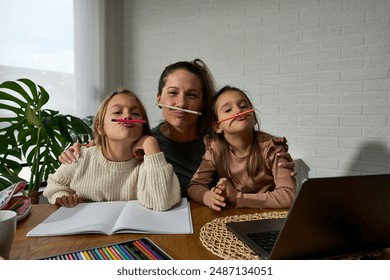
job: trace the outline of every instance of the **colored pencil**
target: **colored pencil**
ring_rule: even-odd
[[[189,113],[200,115],[202,115],[202,113],[200,112],[190,110],[177,107],[166,105],[158,103],[159,104],[155,104],[158,106],[165,107],[170,109],[177,110]]]
[[[86,258],[84,254],[80,251],[76,253],[78,254],[78,255],[81,260],[86,260]]]
[[[99,260],[104,260],[104,258],[98,248],[95,248],[94,251],[96,255],[97,255]]]
[[[108,250],[107,247],[102,247],[103,252],[105,253],[109,260],[113,260],[114,259],[112,255]]]
[[[87,260],[92,260],[90,256],[87,251],[84,251],[81,253],[85,255],[83,256],[85,256]]]
[[[249,109],[249,110],[239,113],[223,119],[217,122],[218,123],[220,123],[230,119],[232,119],[245,115],[254,111],[254,109]]]
[[[71,253],[71,254],[73,257],[73,259],[78,260],[80,260],[78,255],[75,253]]]
[[[121,258],[123,260],[129,260],[129,258],[127,254],[117,245],[113,245],[113,247],[114,249]]]
[[[110,246],[105,248],[107,249],[107,250],[111,255],[114,260],[118,260],[122,259],[116,252],[114,248],[115,247]]]
[[[165,258],[158,253],[160,252],[158,252],[153,248],[145,241],[141,239],[138,240],[134,242],[136,242],[140,244],[145,247],[148,251],[149,252],[157,259],[160,259],[161,260]]]
[[[137,119],[112,119],[111,121],[115,122],[126,123],[146,123],[146,121],[145,120]]]
[[[161,256],[161,259],[167,260],[172,259],[169,256],[150,240],[146,238],[145,239],[141,239],[144,243],[148,244],[155,252]]]
[[[95,251],[96,250],[90,249],[89,252],[92,257],[93,260],[99,260],[100,258]]]
[[[134,258],[131,253],[122,245],[124,244],[119,244],[118,248],[125,254],[127,258],[125,259],[135,260],[135,256]]]
[[[157,260],[157,259],[152,253],[148,252],[148,251],[142,244],[135,242],[133,243],[134,247],[138,249],[144,256],[150,260]]]
[[[114,246],[111,246],[109,247],[112,252],[115,256],[117,260],[124,260],[124,257],[118,249]]]
[[[143,260],[146,258],[141,254],[139,253],[141,252],[137,252],[133,249],[135,248],[130,247],[130,246],[126,244],[124,245],[125,247],[132,255],[136,260]]]
[[[108,260],[109,259],[105,252],[104,252],[103,248],[98,248],[99,251],[104,260]]]

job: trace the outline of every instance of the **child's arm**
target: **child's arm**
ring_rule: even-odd
[[[222,189],[216,186],[210,189],[210,184],[216,171],[215,166],[211,159],[211,154],[207,149],[199,167],[195,174],[194,174],[188,187],[188,194],[191,199],[197,202],[205,205],[215,210],[220,211],[226,206],[225,199],[225,195]]]
[[[144,160],[139,169],[139,173],[137,185],[137,198],[144,207],[158,211],[164,211],[169,209],[180,201],[181,196],[179,180],[174,172],[172,165],[167,163],[164,154],[160,152],[144,155]]]
[[[272,174],[275,187],[266,191],[260,191],[256,193],[250,192],[245,193],[241,192],[237,192],[237,207],[242,208],[289,208],[295,196],[296,186],[296,182],[294,177],[291,177],[291,170],[281,167],[280,163],[285,163],[288,161],[277,156],[277,153],[285,151],[284,143],[276,141],[269,141],[270,147],[265,150],[263,154],[265,158],[264,162],[267,166],[267,168]]]
[[[70,188],[71,180],[72,182],[72,176],[68,174],[70,169],[74,170],[75,166],[73,165],[61,165],[55,173],[49,175],[48,180],[48,184],[44,190],[43,195],[48,198],[49,203],[54,204],[58,204],[62,206],[72,207],[76,205],[79,200],[77,194],[77,200],[75,200],[75,191]]]

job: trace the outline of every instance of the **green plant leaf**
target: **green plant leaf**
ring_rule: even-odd
[[[57,117],[57,125],[61,135],[61,137],[62,135],[67,142],[72,142],[73,139],[72,138],[69,132],[70,124],[68,120],[64,115],[60,114]]]
[[[30,96],[18,82],[10,81],[4,81],[0,86],[0,88],[5,88],[11,90],[16,93],[17,93],[23,97],[26,101],[27,102],[31,102],[32,100]]]
[[[69,118],[70,116],[71,124],[74,133],[79,135],[84,134],[86,134],[91,135],[92,133],[91,127],[87,125],[84,121],[77,117],[71,116],[68,115]]]
[[[17,136],[20,137],[19,142],[21,145],[22,152],[24,156],[26,156],[30,149],[35,149],[37,144],[39,143],[39,138],[42,137],[40,133],[41,129],[36,129],[32,127],[29,127],[29,128],[23,131],[23,134],[21,133]],[[24,133],[27,137],[21,137]]]
[[[44,129],[46,133],[50,138],[54,139],[55,137],[54,131],[51,122],[51,118],[49,117],[43,117],[41,120],[42,124],[42,128]]]
[[[29,123],[38,127],[42,126],[41,125],[40,121],[36,114],[36,111],[29,106],[32,104],[28,103],[26,106],[25,110],[26,114],[26,118]]]
[[[89,125],[79,118],[69,115],[61,115],[58,110],[44,109],[41,108],[49,101],[49,94],[43,87],[26,78],[23,78],[16,81],[7,81],[0,84],[0,109],[2,109],[2,115],[0,118],[0,143],[2,143],[0,150],[0,186],[15,180],[21,169],[20,161],[23,160],[31,169],[31,176],[28,183],[28,194],[40,187],[41,183],[47,180],[49,174],[55,172],[59,165],[58,157],[66,146],[73,141],[72,135],[80,135],[86,138],[92,139],[92,131]],[[3,117],[3,111],[6,112]]]
[[[24,108],[26,102],[23,101],[12,95],[2,91],[0,91],[0,100],[2,100],[6,101],[11,104],[6,104],[0,103],[1,108],[8,110],[14,111],[21,110],[20,108]],[[14,102],[17,106],[13,105]]]
[[[38,85],[38,87],[40,90],[40,96],[38,104],[40,105],[40,109],[41,108],[49,101],[49,95],[48,93],[42,86]]]
[[[22,79],[18,79],[18,81],[24,83],[29,89],[32,95],[32,99],[28,101],[30,101],[30,102],[34,100],[39,100],[39,96],[37,90],[37,86],[30,80],[26,78],[20,78]],[[41,108],[40,106],[39,108]]]

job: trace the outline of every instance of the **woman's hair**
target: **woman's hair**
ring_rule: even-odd
[[[129,96],[134,98],[138,104],[141,110],[142,118],[147,122],[143,124],[143,132],[142,130],[143,135],[152,135],[148,117],[144,106],[136,94],[129,90],[121,87],[104,99],[96,113],[93,126],[94,137],[96,145],[102,147],[103,151],[106,149],[107,141],[105,134],[104,124],[104,120],[107,110],[108,105],[113,97],[119,94],[125,94]]]
[[[222,172],[221,177],[231,178],[230,183],[239,182],[239,178],[236,178],[231,174],[228,161],[226,160],[229,156],[229,154],[232,149],[222,133],[218,133],[213,129],[212,129],[209,136],[205,136],[206,146],[209,146],[210,140],[215,141],[216,145],[216,151],[213,151],[214,155],[215,164],[221,168]],[[260,125],[257,118],[254,112],[254,118],[257,126],[253,128],[253,139],[252,146],[248,161],[246,167],[247,172],[249,176],[253,179],[256,177],[263,167],[263,163],[260,145],[256,133],[257,130],[260,130]],[[224,93],[228,91],[236,91],[241,93],[247,100],[251,108],[253,108],[253,105],[246,93],[238,88],[230,86],[226,86],[221,88],[212,99],[212,109],[211,118],[213,123],[218,122],[218,116],[217,112],[216,103],[219,97]]]
[[[202,115],[197,118],[197,126],[198,134],[202,134],[208,128],[210,124],[211,104],[211,100],[215,93],[215,84],[214,79],[206,64],[200,59],[196,59],[192,61],[180,61],[169,65],[165,68],[160,77],[158,85],[158,91],[157,96],[161,96],[163,89],[166,84],[168,76],[177,70],[185,70],[197,76],[200,81],[201,85],[203,105],[202,110]]]

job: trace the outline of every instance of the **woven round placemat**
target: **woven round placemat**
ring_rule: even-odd
[[[287,215],[287,211],[271,211],[273,212],[255,213],[256,214],[237,215],[229,216],[221,218],[217,218],[203,226],[200,232],[200,239],[204,247],[216,256],[226,260],[258,260],[261,258],[246,245],[239,240],[234,234],[227,230],[225,224],[229,222],[245,221],[256,220],[285,218]]]
[[[203,226],[200,231],[200,240],[205,248],[215,255],[226,260],[260,260],[261,258],[257,254],[241,241],[232,233],[228,231],[225,224],[229,222],[245,221],[256,220],[286,218],[288,211],[273,211],[269,212],[241,215],[234,215],[221,218],[217,218]],[[328,258],[324,258],[329,260],[346,259],[356,260],[357,259],[378,259],[384,254],[384,250],[376,250],[374,251],[335,256]]]

